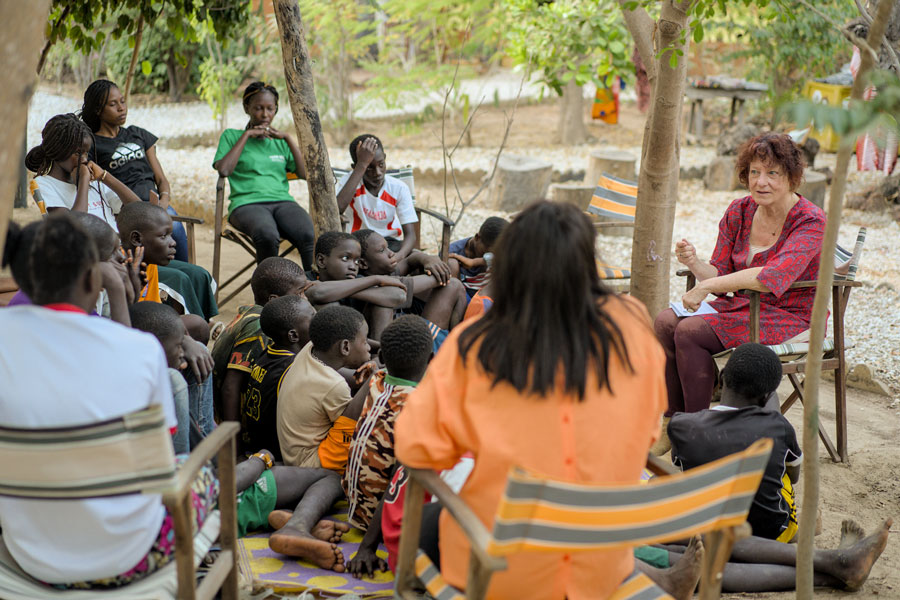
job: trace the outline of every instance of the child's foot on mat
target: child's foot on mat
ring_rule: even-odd
[[[341,549],[334,543],[327,542],[314,538],[308,533],[289,527],[285,527],[272,534],[269,539],[269,546],[273,551],[286,555],[305,559],[324,569],[330,569],[340,573],[345,572],[344,558]]]
[[[892,519],[888,518],[875,533],[861,540],[851,547],[836,550],[837,556],[835,568],[833,575],[843,581],[847,590],[854,591],[860,588],[866,580],[875,562],[886,547],[889,531],[892,524]]]
[[[702,564],[705,553],[705,549],[699,536],[694,536],[690,541],[682,557],[670,568],[671,574],[670,580],[671,584],[670,593],[678,600],[686,599],[690,600],[700,579]]]
[[[337,543],[341,541],[342,535],[350,530],[350,525],[343,522],[324,519],[318,522],[313,528],[311,532],[312,536],[320,540],[328,542]],[[285,526],[293,515],[292,511],[282,510],[275,510],[270,513],[268,517],[268,524],[275,530],[279,530]]]

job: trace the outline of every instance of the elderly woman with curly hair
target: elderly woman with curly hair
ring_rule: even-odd
[[[710,303],[717,313],[680,318],[669,308],[661,312],[655,320],[656,335],[667,351],[666,378],[668,393],[667,417],[676,412],[696,412],[709,407],[715,380],[715,368],[711,355],[750,341],[749,330],[749,298],[739,290],[763,291],[760,315],[760,341],[764,344],[781,344],[809,328],[815,288],[788,289],[796,280],[816,280],[825,224],[825,212],[795,192],[801,182],[805,165],[801,150],[786,134],[766,133],[749,140],[740,150],[736,165],[740,181],[749,188],[750,195],[733,201],[721,219],[715,250],[708,262],[700,259],[693,244],[684,238],[675,245],[678,262],[688,267],[697,279],[697,285],[683,296],[684,307],[694,311],[709,294],[718,297]]]

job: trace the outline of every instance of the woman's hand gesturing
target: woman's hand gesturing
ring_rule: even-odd
[[[676,242],[675,251],[676,257],[679,262],[689,268],[697,261],[696,248],[686,239],[682,238],[680,241]]]

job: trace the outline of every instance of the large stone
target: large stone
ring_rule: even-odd
[[[796,191],[798,193],[815,204],[819,207],[824,209],[824,205],[827,186],[827,178],[825,174],[810,170],[806,170],[804,174],[804,180]]]
[[[550,186],[552,201],[573,204],[581,210],[585,212],[590,204],[595,186],[579,182],[567,182],[563,183],[555,183]]]
[[[602,173],[607,173],[611,175],[631,181],[636,181],[635,169],[636,159],[634,155],[626,152],[601,150],[591,151],[589,156],[588,165],[585,177],[585,183],[591,185],[596,185]]]
[[[713,191],[730,191],[738,189],[740,185],[735,168],[735,162],[736,160],[734,156],[718,156],[711,161],[707,168],[704,180],[706,189]]]
[[[748,123],[744,123],[729,128],[719,136],[716,147],[717,155],[722,156],[736,156],[741,145],[761,132],[759,128],[754,125]]]
[[[505,212],[517,212],[533,202],[546,198],[553,172],[552,164],[535,158],[504,154],[500,158],[497,166],[497,170],[491,183],[489,205],[497,210]]]

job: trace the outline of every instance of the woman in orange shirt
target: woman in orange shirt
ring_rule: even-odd
[[[541,202],[522,211],[499,238],[492,279],[493,307],[482,317],[454,328],[398,418],[395,431],[396,457],[410,468],[450,469],[465,452],[471,452],[476,466],[459,494],[490,531],[510,466],[517,465],[553,478],[575,482],[638,483],[649,448],[657,437],[666,400],[663,350],[655,338],[647,311],[637,300],[613,294],[600,283],[595,266],[594,230],[586,216],[570,205]],[[508,556],[508,569],[494,574],[487,598],[506,599],[576,600],[608,597],[635,568],[631,549],[574,553],[524,553]],[[446,513],[442,515],[439,536],[442,574],[451,585],[465,586],[469,547],[461,530]]]

